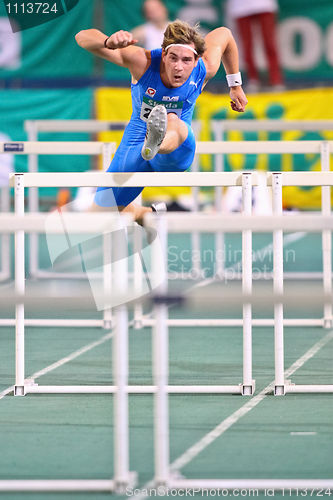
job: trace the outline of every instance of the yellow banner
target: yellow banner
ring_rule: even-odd
[[[198,99],[196,109],[196,118],[202,121],[202,128],[200,140],[215,140],[210,125],[211,119],[248,119],[261,120],[265,119],[288,120],[326,120],[333,119],[333,88],[289,91],[281,93],[264,93],[247,97],[249,101],[246,113],[240,114],[233,112],[229,106],[230,97],[226,94],[222,95],[212,94],[206,91]],[[286,171],[295,170],[299,171],[320,170],[320,155],[305,154],[291,155],[270,155],[266,154],[252,155],[234,154],[225,156],[224,161],[226,171],[242,169],[257,170]],[[131,113],[130,89],[102,88],[96,91],[96,108],[97,118],[103,120],[129,120]],[[246,140],[333,140],[333,131],[308,132],[294,131],[268,132],[264,131],[254,132],[236,131],[225,132],[225,139],[229,141]],[[321,188],[314,188],[289,187],[284,189],[284,206],[305,209],[315,209],[320,207],[321,199]],[[148,188],[144,190],[145,198],[162,198],[167,195],[173,198],[190,191],[183,188]],[[212,171],[214,167],[214,159],[212,155],[201,155],[200,164],[202,170]],[[99,140],[120,142],[122,132],[104,132],[99,135]]]
[[[129,120],[132,112],[131,95],[129,89],[105,88],[96,89],[96,111],[97,119],[104,120],[118,121],[121,120]],[[179,199],[180,196],[187,195],[187,197],[191,193],[190,188],[167,187],[165,188],[145,188],[142,194],[144,200],[152,201],[153,200],[165,200],[167,201]],[[101,132],[98,136],[98,140],[108,142],[116,142],[118,146],[124,133],[122,132],[107,131],[109,132]]]

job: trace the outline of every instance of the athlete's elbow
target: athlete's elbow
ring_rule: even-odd
[[[84,30],[82,30],[76,34],[75,37],[76,43],[81,47],[85,46],[84,45]]]
[[[93,29],[89,29],[85,30],[82,30],[78,32],[75,36],[76,41],[79,46],[85,49],[90,49],[95,48],[94,46],[99,39],[99,34],[97,30]]]

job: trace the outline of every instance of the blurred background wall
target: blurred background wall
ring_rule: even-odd
[[[11,19],[10,25],[3,1],[0,6],[0,131],[16,141],[27,140],[23,122],[28,119],[80,119],[95,118],[117,120],[128,120],[131,112],[129,74],[126,70],[94,57],[77,46],[74,37],[78,31],[92,27],[99,29],[108,35],[119,29],[129,30],[143,23],[142,0],[73,0],[72,9],[67,8],[71,0],[54,0],[49,3],[63,9],[64,14],[46,23],[27,29],[20,25],[20,19]],[[200,138],[204,140],[212,137],[209,125],[211,119],[265,119],[333,119],[333,0],[280,0],[278,16],[278,46],[287,89],[282,92],[264,92],[251,96],[246,114],[239,116],[229,110],[229,100],[224,73],[221,69],[198,101],[195,117],[202,120],[203,126]],[[192,23],[200,22],[203,31],[209,31],[221,25],[231,25],[226,12],[226,2],[222,0],[165,0],[170,20],[178,17]],[[263,155],[232,156],[226,159],[226,169],[247,168],[272,169],[318,169],[319,158],[298,157],[294,159],[277,155],[270,158]],[[86,170],[91,168],[91,159],[84,157],[68,157],[60,161],[50,157],[40,157],[40,171],[65,170]],[[245,133],[230,132],[227,139],[307,139],[333,138],[331,133],[291,133]],[[87,134],[41,134],[42,140],[87,140],[92,138]],[[265,79],[266,70],[265,61],[259,42],[255,48],[255,57]],[[19,171],[27,169],[26,158],[18,155],[15,159],[15,169]],[[120,140],[121,133],[108,133],[98,136],[103,140]],[[202,157],[201,168],[212,169],[213,159]],[[17,30],[14,34],[11,27],[16,23]],[[307,205],[316,204],[313,199]]]

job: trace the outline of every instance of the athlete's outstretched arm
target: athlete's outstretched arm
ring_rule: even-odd
[[[203,58],[207,71],[207,81],[213,77],[217,72],[222,62],[227,75],[231,74],[235,74],[239,72],[239,62],[238,51],[236,43],[231,32],[228,28],[221,27],[214,30],[205,37],[206,45],[206,50],[203,56]],[[239,85],[230,87],[230,96],[232,100],[231,105],[232,109],[236,111],[243,112],[247,103],[247,100],[241,86]]]
[[[130,32],[121,30],[114,33],[109,37],[96,29],[89,29],[78,32],[75,37],[77,43],[81,47],[97,56],[101,57],[119,66],[125,67],[129,69],[134,78],[138,80],[146,70],[150,63],[150,53],[142,48],[134,45],[137,41]]]

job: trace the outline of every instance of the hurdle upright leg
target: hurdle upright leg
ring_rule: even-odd
[[[30,233],[29,236],[29,271],[31,277],[37,276],[39,269],[39,247],[38,243],[39,239],[39,235],[36,233]],[[32,187],[28,189],[28,208],[29,212],[39,212],[39,192],[37,187]],[[31,173],[38,173],[38,155],[34,153],[30,153],[28,156],[28,171]],[[33,121],[29,121],[29,124],[27,124],[27,129],[28,141],[38,141],[38,130],[35,123]]]
[[[216,232],[215,237],[215,259],[216,265],[215,274],[221,279],[223,279],[225,270],[225,262],[226,258],[225,251],[225,236],[223,232]],[[223,121],[212,120],[212,129],[215,137],[215,141],[223,141],[224,139]],[[214,207],[216,212],[218,213],[222,212],[222,203],[223,199],[221,186],[216,186],[214,189]],[[215,172],[224,172],[224,154],[220,153],[215,155]]]
[[[323,230],[322,235],[322,247],[323,269],[323,284],[324,292],[328,295],[332,295],[332,234],[330,230]],[[322,216],[331,216],[331,190],[330,186],[322,186],[321,190]],[[321,171],[330,171],[330,151],[328,141],[321,142]],[[333,309],[331,301],[324,304],[324,316],[323,320],[324,324],[324,328],[332,328],[333,324]]]
[[[243,303],[243,374],[242,395],[252,395],[254,391],[254,382],[252,379],[252,307],[251,303]],[[244,230],[242,233],[242,292],[245,294],[252,294],[252,230]],[[252,215],[252,182],[251,173],[242,173],[242,188],[243,210],[244,215]]]
[[[284,338],[283,315],[283,303],[274,303],[274,334],[275,364],[275,395],[285,395],[284,365]],[[273,281],[274,293],[282,295],[283,291],[283,230],[277,230],[273,232]],[[272,173],[272,180],[273,208],[273,215],[282,215],[282,173]]]
[[[243,306],[243,381],[242,392],[243,396],[252,396],[254,389],[254,383],[252,379],[252,305],[246,302]],[[242,232],[242,265],[243,269],[242,276],[242,292],[248,294],[252,293],[252,231],[248,229]],[[243,173],[242,179],[243,215],[252,215],[252,179],[250,173]]]
[[[191,259],[192,265],[191,273],[196,280],[204,277],[202,268],[201,267],[201,262],[200,239],[200,234],[198,231],[194,231],[191,233],[192,255]],[[197,187],[192,187],[193,204],[193,208],[195,212],[199,212],[199,204],[200,188],[196,186]],[[199,159],[198,155],[196,155],[192,164],[191,170],[194,172],[199,172]]]
[[[140,227],[133,226],[133,235],[134,257],[133,270],[134,274],[133,279],[133,284],[136,297],[141,297],[143,290],[143,284],[144,276],[143,267],[142,244],[142,232]],[[137,301],[134,306],[134,329],[141,329],[143,325],[143,307],[141,302]]]
[[[169,421],[168,398],[168,365],[169,361],[168,348],[168,328],[167,324],[168,314],[168,308],[166,304],[155,304],[154,309],[155,322],[153,328],[153,377],[156,390],[154,401],[154,440],[155,462],[155,484],[166,486],[169,482]],[[167,236],[166,221],[163,216],[159,216],[157,222],[157,230],[158,236],[161,246],[155,244],[152,249],[152,270],[153,276],[156,276],[156,282],[162,282],[157,291],[164,295],[167,291]]]
[[[115,313],[115,323],[112,352],[113,356],[113,370],[114,384],[116,388],[114,395],[114,474],[115,488],[119,493],[123,493],[127,486],[134,483],[135,479],[135,475],[129,472],[129,427],[128,404],[128,314],[126,303],[118,304],[114,309]],[[120,228],[112,233],[112,253],[114,258],[112,266],[112,275],[113,279],[112,288],[113,294],[125,297],[128,290],[128,260],[127,237],[125,230],[120,224]]]
[[[16,320],[16,345],[15,349],[16,355],[16,374],[14,395],[21,396],[25,395],[25,351],[25,341],[24,337],[25,333],[25,327],[24,323],[25,315],[23,297],[25,290],[25,234],[23,230],[20,230],[15,232],[15,291],[17,294],[22,296],[22,302],[16,304],[15,310]],[[14,197],[15,201],[15,214],[19,216],[24,215],[24,178],[23,174],[15,174],[15,193]]]
[[[108,297],[111,297],[112,291],[112,265],[111,261],[112,257],[112,239],[110,233],[104,233],[103,236],[103,285],[105,301],[105,307],[103,313],[103,329],[111,329],[113,325],[112,309],[108,302]]]

